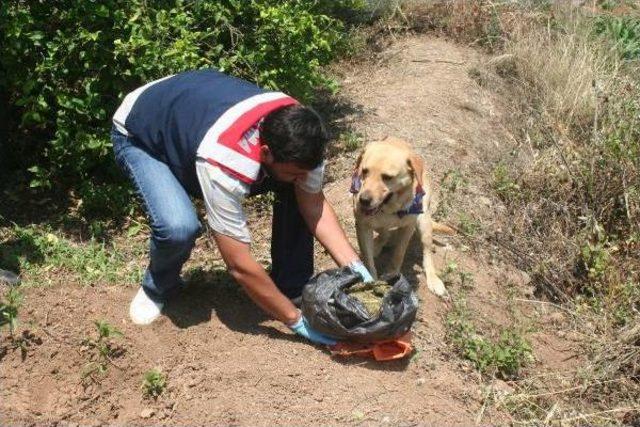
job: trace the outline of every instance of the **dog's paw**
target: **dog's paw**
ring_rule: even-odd
[[[427,278],[427,286],[430,291],[434,294],[442,298],[445,298],[449,295],[442,280],[436,276]]]

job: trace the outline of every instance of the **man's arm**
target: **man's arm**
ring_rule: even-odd
[[[263,267],[252,257],[248,244],[239,241],[233,238],[220,233],[214,232],[214,237],[221,254],[230,274],[245,290],[252,300],[270,315],[288,325],[295,323],[300,318],[300,311],[278,289]]]
[[[313,193],[308,192],[296,187],[296,195],[300,211],[308,226],[320,243],[327,249],[334,260],[341,267],[345,266],[359,260],[358,255],[349,241],[346,236],[331,205],[326,199],[323,192]]]
[[[216,242],[230,273],[246,291],[253,301],[273,317],[289,325],[299,319],[300,313],[295,307],[277,288],[267,273],[255,260],[250,253],[249,234],[241,202],[248,189],[235,179],[229,176],[217,168],[204,161],[199,160],[196,164],[196,169],[207,209],[207,219],[213,231]]]

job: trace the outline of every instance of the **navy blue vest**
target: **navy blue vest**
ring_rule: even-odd
[[[133,104],[124,124],[127,131],[137,144],[159,160],[167,164],[185,189],[194,196],[201,196],[195,168],[196,152],[206,133],[224,112],[238,103],[252,96],[268,92],[251,83],[213,70],[199,70],[181,73],[151,85],[143,90]]]

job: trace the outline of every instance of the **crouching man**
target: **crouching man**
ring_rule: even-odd
[[[373,280],[348,240],[322,190],[325,146],[329,140],[323,122],[316,112],[283,93],[264,90],[250,83],[213,70],[200,70],[178,74],[154,81],[129,93],[113,117],[112,143],[117,163],[128,176],[143,201],[151,228],[149,262],[141,286],[130,305],[130,317],[135,324],[149,324],[159,317],[165,303],[181,285],[180,271],[190,254],[202,226],[189,196],[204,197],[208,222],[229,272],[258,306],[302,336],[315,343],[332,344],[333,340],[312,329],[292,301],[300,298],[303,286],[313,274],[314,235],[339,266],[349,266],[366,280]],[[275,191],[271,247],[272,271],[270,276],[252,256],[249,249],[250,237],[242,205],[243,198],[268,190]]]

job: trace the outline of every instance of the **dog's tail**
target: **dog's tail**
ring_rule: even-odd
[[[434,233],[442,234],[451,235],[455,234],[455,230],[449,226],[433,221],[432,224],[432,229]]]

